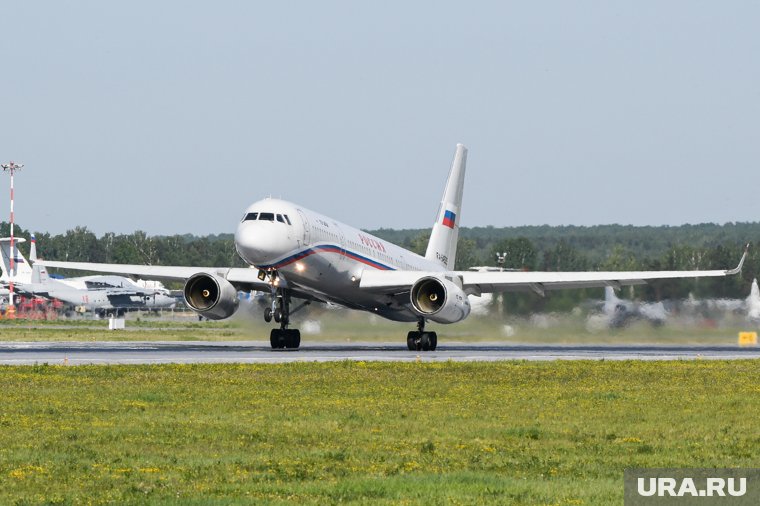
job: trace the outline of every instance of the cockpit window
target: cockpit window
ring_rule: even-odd
[[[292,225],[290,220],[287,215],[271,213],[263,212],[253,212],[245,214],[242,221],[254,221],[258,220],[267,221],[276,221],[282,223],[287,223],[288,225]]]

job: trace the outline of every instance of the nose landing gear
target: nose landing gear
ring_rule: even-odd
[[[290,295],[283,288],[278,288],[275,292],[271,308],[266,308],[265,313],[265,320],[268,322],[273,319],[280,324],[280,328],[272,329],[270,335],[270,344],[273,349],[281,349],[285,348],[292,349],[297,349],[300,345],[300,331],[297,329],[288,329],[290,314]]]
[[[300,345],[300,331],[297,329],[289,329],[290,316],[294,313],[310,303],[310,301],[303,301],[305,302],[291,311],[290,304],[291,300],[290,291],[277,285],[278,276],[276,271],[272,271],[270,275],[272,291],[272,302],[270,307],[265,308],[264,314],[264,318],[267,323],[273,320],[280,324],[280,328],[272,329],[270,333],[270,344],[273,349],[297,349]]]
[[[424,332],[425,321],[423,317],[418,320],[418,331],[410,331],[407,336],[407,346],[409,351],[434,351],[437,346],[437,336],[436,332]]]

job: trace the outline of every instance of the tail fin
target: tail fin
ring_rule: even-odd
[[[757,324],[760,320],[760,289],[758,286],[757,279],[753,279],[750,294],[746,300],[747,314],[749,320]]]
[[[758,287],[758,283],[756,277],[751,284],[750,299],[760,301],[760,288]]]
[[[30,250],[29,259],[31,263],[33,263],[37,260],[36,245],[36,240],[34,235],[32,233],[31,238]]]
[[[438,213],[426,251],[425,258],[429,260],[438,262],[449,270],[454,269],[460,218],[466,164],[467,150],[462,144],[457,144],[456,150]]]
[[[610,286],[606,286],[605,289],[604,307],[603,310],[604,314],[610,315],[614,315],[617,309],[618,304],[622,301],[620,300],[615,293],[614,288]]]
[[[44,283],[48,278],[48,274],[46,268],[36,263],[37,258],[36,245],[36,240],[34,235],[31,236],[30,254],[29,259],[32,264],[32,268],[31,283]]]
[[[10,238],[0,238],[0,257],[2,257],[2,273],[3,277],[12,277],[16,281],[29,283],[31,280],[32,270],[28,263],[18,249],[18,244],[25,242],[24,238],[14,238],[14,273],[10,273],[10,259],[11,257]]]

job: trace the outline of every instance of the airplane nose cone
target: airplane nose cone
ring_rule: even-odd
[[[248,263],[254,265],[263,265],[271,262],[283,254],[287,252],[288,245],[287,236],[282,234],[280,224],[268,222],[243,222],[238,227],[235,234],[235,243],[239,256]]]

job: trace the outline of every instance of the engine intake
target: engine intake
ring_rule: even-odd
[[[425,277],[417,281],[412,287],[410,294],[412,306],[418,314],[430,320],[440,323],[454,323],[462,320],[470,314],[470,306],[468,298],[461,288],[451,281],[445,278],[431,277]]]
[[[198,273],[189,278],[185,284],[183,292],[186,304],[205,318],[216,320],[224,319],[233,315],[238,307],[239,302],[237,291],[233,285],[223,278],[215,275],[204,273]]]

